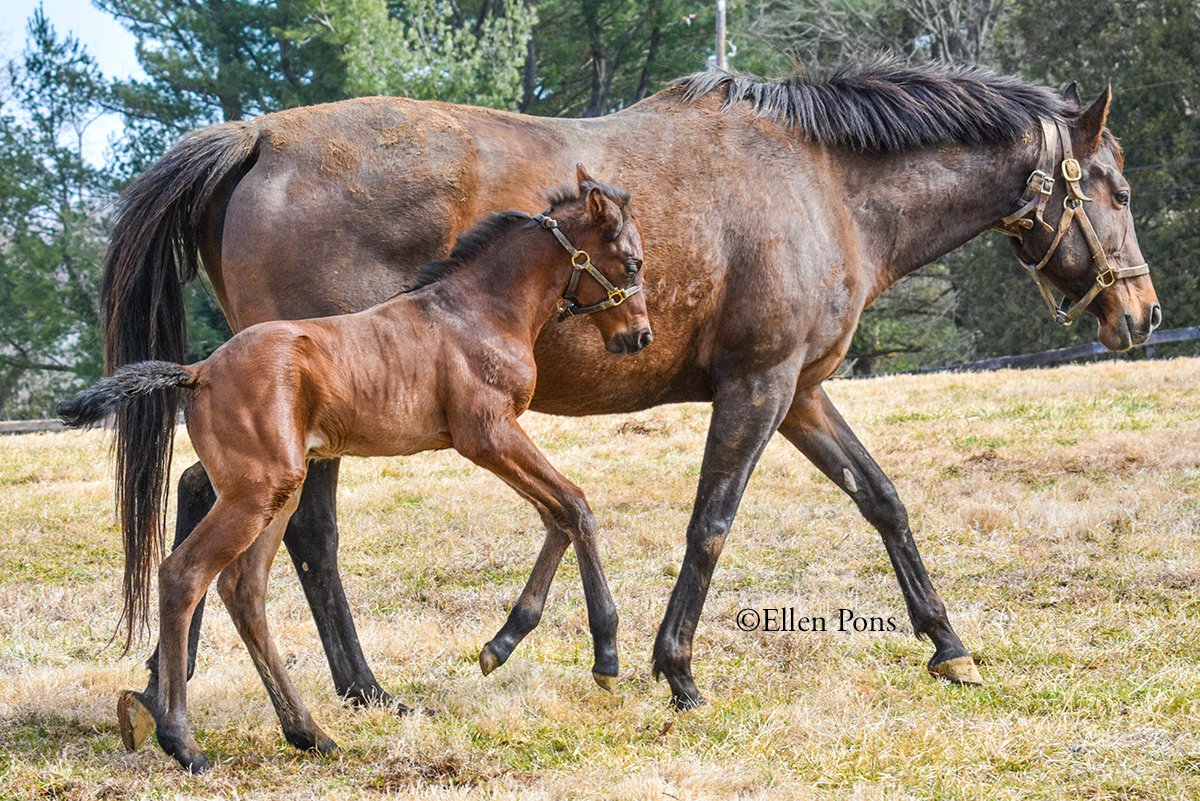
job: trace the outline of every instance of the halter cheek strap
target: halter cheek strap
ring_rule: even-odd
[[[593,265],[587,252],[576,249],[558,227],[557,221],[544,214],[537,214],[533,218],[544,228],[551,232],[570,255],[573,268],[568,284],[562,295],[564,303],[560,305],[559,320],[572,316],[593,314],[619,305],[643,289],[642,285],[633,283],[623,288],[616,287]],[[580,275],[584,272],[588,273],[600,284],[607,294],[605,299],[590,305],[582,306],[575,295]]]
[[[1054,239],[1040,261],[1033,265],[1022,264],[1035,280],[1045,303],[1057,323],[1068,327],[1081,315],[1100,292],[1120,279],[1149,274],[1148,264],[1125,267],[1112,267],[1082,204],[1091,200],[1081,189],[1082,170],[1079,163],[1073,156],[1070,135],[1064,121],[1041,119],[1043,146],[1038,168],[1031,173],[1017,210],[1003,219],[992,229],[1023,242],[1022,232],[1033,228],[1035,220],[1048,231],[1055,231]],[[1042,272],[1058,248],[1073,222],[1078,222],[1097,268],[1096,280],[1085,294],[1072,305],[1065,296],[1056,302],[1052,285]],[[1054,188],[1054,162],[1060,141],[1063,155],[1059,170],[1067,186],[1062,215],[1056,229],[1044,221],[1044,211]],[[1034,219],[1028,217],[1033,211]]]

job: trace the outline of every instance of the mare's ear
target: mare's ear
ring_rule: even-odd
[[[577,182],[580,193],[585,192],[585,185],[588,183],[597,183],[595,179],[588,173],[582,163],[577,163]]]
[[[1102,133],[1105,127],[1110,108],[1112,97],[1111,83],[1110,83],[1097,99],[1075,119],[1074,126],[1083,139],[1085,150],[1089,151],[1098,148],[1101,142]]]
[[[1082,108],[1082,103],[1077,82],[1072,81],[1063,93],[1063,98],[1072,111]]]

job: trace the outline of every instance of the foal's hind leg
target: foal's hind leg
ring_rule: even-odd
[[[122,691],[118,698],[117,715],[122,742],[127,750],[136,752],[156,726],[151,711],[156,707],[159,690],[159,654],[157,646],[145,665],[150,672],[147,688],[141,693],[128,690]],[[201,464],[196,463],[184,471],[179,481],[175,539],[172,548],[178,548],[214,505],[216,495]],[[188,680],[193,675],[205,601],[203,596],[198,603],[191,619],[188,635]]]
[[[158,667],[160,689],[153,709],[158,740],[163,749],[190,772],[204,772],[211,765],[193,738],[187,717],[188,629],[196,606],[217,574],[242,553],[256,538],[273,516],[269,494],[264,498],[243,495],[236,498],[220,498],[196,528],[159,566],[159,586],[160,641]]]
[[[880,532],[900,585],[915,634],[919,637],[928,636],[933,642],[936,650],[928,665],[929,672],[956,683],[982,684],[976,665],[949,622],[945,606],[933,587],[914,540],[906,512],[891,482],[862,445],[820,387],[798,391],[792,406],[779,430],[826,475],[851,496],[866,519]]]
[[[265,611],[265,598],[269,571],[289,520],[298,505],[300,494],[298,489],[272,522],[246,551],[222,572],[218,580],[218,590],[246,646],[279,717],[285,737],[290,744],[302,750],[317,750],[325,755],[336,750],[336,743],[316,725],[291,680],[269,633]]]
[[[496,636],[483,647],[479,657],[480,668],[485,676],[507,661],[515,648],[539,623],[553,578],[570,542],[569,536],[544,509],[539,509],[546,528],[545,540],[527,583],[503,626]]]
[[[593,675],[597,683],[606,690],[615,691],[619,665],[616,646],[617,613],[600,564],[595,519],[582,491],[559,473],[545,458],[514,420],[496,420],[486,432],[479,433],[476,415],[460,426],[450,423],[455,448],[466,457],[490,470],[538,507],[539,511],[554,521],[555,527],[567,532],[577,552],[595,653]],[[543,549],[539,564],[554,553]]]

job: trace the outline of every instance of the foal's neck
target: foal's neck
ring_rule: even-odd
[[[442,282],[458,310],[465,315],[481,314],[495,325],[527,339],[531,348],[541,329],[552,315],[569,278],[570,256],[545,229],[531,227],[520,229],[498,241]]]
[[[902,277],[939,258],[989,229],[1003,216],[1013,211],[1040,154],[1041,139],[1035,128],[1012,144],[939,146],[892,154],[871,154],[847,157],[848,207],[862,236],[864,251],[877,274],[869,302]]]

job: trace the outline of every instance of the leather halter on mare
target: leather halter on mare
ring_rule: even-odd
[[[1148,264],[1125,267],[1112,267],[1082,204],[1091,200],[1083,192],[1079,183],[1082,178],[1081,166],[1073,156],[1069,130],[1062,120],[1048,120],[1043,118],[1041,122],[1043,145],[1038,167],[1030,175],[1018,209],[1001,220],[994,230],[1022,241],[1022,229],[1033,229],[1034,221],[1026,216],[1032,211],[1037,221],[1048,231],[1056,230],[1043,217],[1045,208],[1054,188],[1056,143],[1061,140],[1063,153],[1060,172],[1068,187],[1063,204],[1064,210],[1054,238],[1041,260],[1033,266],[1020,262],[1036,281],[1040,292],[1056,322],[1068,327],[1078,318],[1101,291],[1119,280],[1149,274]],[[1090,248],[1097,270],[1096,283],[1072,306],[1065,295],[1060,302],[1055,300],[1052,285],[1042,272],[1059,246],[1073,221],[1077,221]]]
[[[642,290],[644,286],[632,283],[624,288],[616,287],[594,266],[587,252],[575,248],[563,233],[559,230],[557,221],[545,214],[537,214],[532,218],[552,233],[571,256],[571,261],[574,268],[567,286],[561,298],[567,303],[559,308],[559,321],[571,316],[596,313],[619,305]],[[606,299],[587,306],[581,306],[575,294],[581,272],[587,272],[600,284],[607,294]]]

